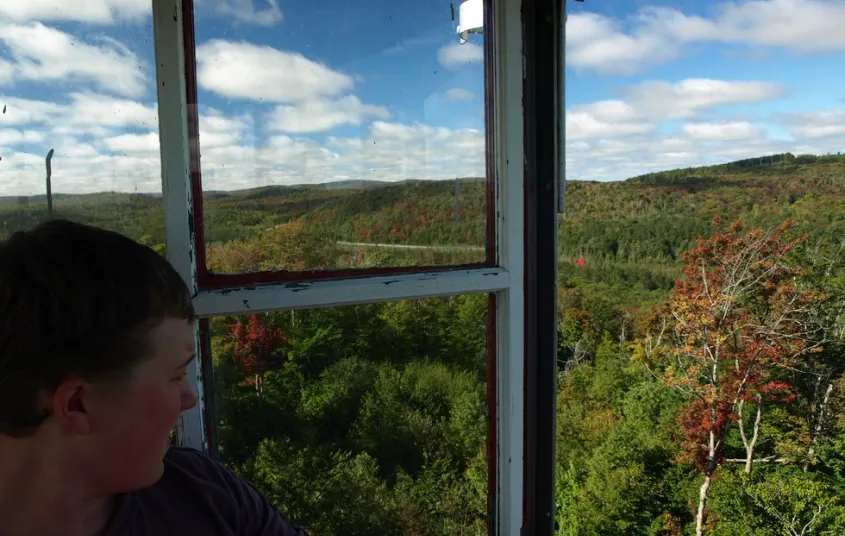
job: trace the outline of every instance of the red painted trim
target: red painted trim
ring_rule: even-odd
[[[483,24],[485,29],[484,40],[484,84],[485,106],[485,155],[487,220],[486,233],[487,265],[494,266],[497,262],[496,217],[497,213],[495,139],[495,66],[494,45],[495,39],[493,23],[493,0],[485,0],[484,5]]]
[[[487,333],[487,402],[488,410],[487,431],[488,481],[488,500],[494,504],[488,504],[487,529],[488,536],[497,536],[497,525],[495,515],[498,509],[496,505],[499,498],[497,487],[498,452],[497,407],[497,379],[498,375],[497,366],[497,303],[496,294],[489,294]]]
[[[318,271],[320,270],[288,272],[271,271],[267,272],[253,272],[233,274],[219,274],[208,272],[200,290],[217,290],[231,288],[239,288],[254,285],[276,283],[299,283],[335,279],[350,279],[386,275],[401,275],[413,273],[440,273],[453,271],[488,267],[486,263],[476,263],[474,264],[434,266],[417,266],[387,267],[360,269],[332,270]]]
[[[205,245],[201,172],[198,118],[199,114],[198,105],[198,93],[196,75],[196,62],[194,9],[193,0],[182,0],[182,15],[186,101],[187,107],[187,132],[189,145],[190,179],[192,191],[192,231],[194,243],[194,260],[196,267],[197,286],[201,289],[207,275],[206,262],[206,249]]]
[[[498,200],[497,195],[495,140],[495,66],[494,45],[496,38],[493,22],[494,4],[493,0],[485,0],[483,17],[484,37],[484,82],[485,106],[485,155],[487,219],[486,234],[487,264],[491,266],[496,265],[498,260],[497,219]],[[487,536],[496,536],[498,532],[498,505],[500,497],[498,485],[498,405],[497,377],[498,379],[497,302],[496,294],[491,293],[489,297],[487,327],[487,404],[488,410],[487,431],[488,481],[488,501],[487,514]]]

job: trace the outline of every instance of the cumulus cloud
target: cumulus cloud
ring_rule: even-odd
[[[667,37],[649,33],[647,28],[641,27],[630,33],[622,32],[620,22],[609,17],[592,13],[568,15],[566,30],[567,47],[566,54],[566,65],[578,69],[589,69],[602,74],[629,75],[637,72],[646,65],[663,62],[677,56],[677,46],[667,46]]]
[[[151,2],[147,0],[95,0],[73,1],[49,0],[27,0],[23,1],[9,0],[0,3],[0,19],[4,18],[16,22],[43,21],[67,21],[106,24],[110,24],[122,20],[137,20],[142,19],[150,15],[152,11]]]
[[[699,122],[697,123],[687,123],[682,126],[683,132],[689,137],[697,140],[708,141],[736,141],[757,138],[763,134],[760,128],[748,122]]]
[[[471,100],[475,98],[475,94],[467,89],[459,88],[451,88],[444,93],[445,99],[449,101],[462,101]]]
[[[204,108],[199,116],[199,131],[201,151],[205,154],[208,149],[231,147],[246,143],[255,138],[256,124],[252,116],[245,114],[227,116],[223,111],[212,108]]]
[[[786,89],[776,83],[755,81],[733,81],[698,78],[690,78],[674,83],[662,81],[649,81],[633,87],[626,92],[627,99],[641,115],[658,119],[674,119],[687,118],[706,110],[728,105],[747,104],[771,100],[784,95]]]
[[[472,63],[482,62],[484,57],[484,52],[482,47],[476,44],[469,42],[462,44],[456,42],[452,42],[438,49],[438,59],[441,65],[449,69],[454,69]]]
[[[301,184],[365,178],[372,180],[393,181],[408,179],[446,179],[458,176],[484,176],[484,132],[470,129],[451,129],[416,123],[408,124],[376,120],[363,129],[360,137],[328,137],[322,140],[296,134],[265,134],[256,126],[261,122],[249,114],[229,115],[218,109],[202,108],[199,119],[201,158],[204,186],[207,190],[236,189],[271,184]],[[53,163],[55,191],[81,193],[109,190],[160,192],[160,171],[157,130],[146,121],[155,108],[151,105],[135,102],[135,106],[99,95],[75,94],[66,104],[52,104],[36,101],[12,100],[6,116],[18,117],[18,125],[0,130],[0,154],[4,181],[0,186],[0,195],[31,195],[42,192],[44,157],[48,148],[55,148]],[[106,109],[123,111],[118,114],[106,112],[87,118],[76,110],[93,107],[98,102]]]
[[[579,140],[602,137],[614,137],[648,133],[656,129],[656,124],[638,118],[637,113],[630,105],[617,101],[605,101],[588,105],[578,106],[566,112],[566,139]]]
[[[197,46],[197,78],[202,88],[227,98],[257,100],[276,103],[304,101],[319,97],[335,96],[351,89],[353,85],[352,77],[308,58],[299,53],[283,51],[267,46],[257,45],[242,41],[238,42],[214,39]]]
[[[470,130],[455,130],[421,124],[406,124],[374,121],[361,137],[329,137],[323,142],[305,136],[274,135],[259,143],[202,149],[203,177],[204,187],[209,190],[247,188],[271,184],[291,184],[316,183],[365,178],[369,180],[396,181],[411,179],[447,179],[459,176],[484,176],[484,132]]]
[[[663,8],[650,8],[643,11],[641,17],[649,28],[662,31],[678,39],[689,41],[708,41],[789,48],[801,52],[825,52],[845,49],[845,35],[840,31],[845,21],[845,4],[838,0],[745,0],[737,3],[727,2],[716,5],[715,16],[708,18],[685,15],[676,10]]]
[[[656,130],[660,122],[668,120],[689,119],[709,110],[728,105],[747,104],[774,99],[782,95],[785,90],[777,84],[752,81],[730,81],[707,79],[687,79],[672,83],[661,81],[647,81],[623,91],[624,100],[608,100],[572,107],[566,112],[567,139],[578,140],[621,137],[652,132]]]
[[[305,101],[296,105],[280,105],[276,107],[269,121],[269,130],[293,133],[311,133],[328,131],[342,125],[351,125],[360,126],[364,121],[372,118],[387,119],[390,114],[386,108],[362,103],[360,99],[352,94],[336,99],[317,99]]]
[[[100,37],[97,42],[86,43],[66,33],[38,22],[24,24],[0,24],[0,41],[8,50],[8,59],[0,63],[0,86],[10,86],[20,81],[28,81],[55,84],[71,82],[91,83],[97,87],[126,97],[142,97],[149,87],[146,76],[144,63],[122,43],[106,37]]]
[[[0,95],[0,100],[6,107],[6,113],[0,116],[3,125],[30,125],[34,128],[47,132],[49,136],[68,135],[109,135],[120,129],[136,129],[144,131],[158,128],[157,105],[88,92],[75,92],[68,95],[64,102],[48,102]]]
[[[282,12],[278,5],[277,0],[260,0],[259,3],[263,5],[263,9],[256,6],[255,0],[211,0],[209,3],[211,8],[223,16],[232,17],[235,21],[248,24],[252,24],[260,26],[272,26],[282,20]]]
[[[845,4],[839,0],[739,0],[715,4],[710,16],[688,15],[675,8],[655,7],[644,7],[628,20],[622,21],[594,13],[584,12],[570,14],[567,21],[567,64],[573,68],[592,71],[606,75],[630,75],[656,64],[664,63],[677,57],[686,44],[727,43],[751,47],[776,47],[800,53],[828,52],[845,50],[845,34],[841,30],[845,25]]]
[[[742,121],[724,122],[694,122],[682,124],[679,129],[665,133],[654,132],[646,135],[634,135],[616,138],[598,138],[586,140],[568,140],[566,147],[567,178],[578,180],[620,180],[650,172],[674,168],[716,164],[745,158],[785,152],[818,154],[831,153],[845,150],[845,116],[836,121],[837,111],[823,111],[818,113],[797,114],[781,117],[782,123],[793,135],[793,140],[772,138],[758,125]],[[826,126],[819,121],[819,116],[830,123]]]
[[[159,152],[154,151],[143,154],[110,153],[87,142],[66,138],[50,145],[56,149],[53,159],[53,187],[55,192],[72,193],[90,193],[106,191],[120,191],[161,192],[161,186]],[[4,150],[0,164],[3,169],[3,183],[0,187],[0,195],[32,195],[44,193],[44,160],[46,151],[27,152],[13,148]]]
[[[386,119],[391,116],[386,108],[362,102],[359,97],[345,92],[352,89],[354,82],[351,76],[309,59],[300,54],[248,43],[213,40],[198,47],[198,80],[201,87],[222,96],[278,104],[267,121],[268,131],[302,134],[328,131],[342,125],[359,126],[371,119]]]
[[[845,137],[845,110],[833,110],[787,114],[781,115],[780,118],[789,133],[796,138],[810,140],[820,140],[828,138]]]
[[[159,136],[157,132],[151,132],[144,134],[123,134],[107,138],[102,141],[103,145],[109,150],[113,152],[128,154],[129,153],[157,153],[160,147],[159,140]]]
[[[381,120],[372,121],[357,138],[330,136],[319,139],[295,133],[262,135],[259,120],[249,114],[227,115],[224,111],[205,108],[200,113],[201,159],[206,190],[236,189],[271,184],[301,184],[365,178],[373,180],[439,179],[484,175],[484,131]],[[4,183],[0,185],[0,195],[40,193],[43,186],[43,160],[47,147],[55,147],[54,174],[56,192],[127,191],[160,191],[158,132],[145,121],[155,109],[149,104],[124,105],[117,98],[107,102],[102,95],[78,94],[67,103],[50,105],[29,100],[26,108],[16,101],[5,116],[22,117],[15,126],[5,125],[0,134]],[[845,148],[845,117],[836,110],[778,116],[783,125],[795,136],[795,140],[775,140],[756,124],[740,121],[687,121],[671,132],[649,128],[636,131],[638,110],[617,104],[583,106],[603,121],[617,120],[631,130],[623,136],[606,129],[600,136],[567,136],[567,174],[570,179],[621,179],[656,170],[715,163],[778,152],[833,152]],[[93,125],[82,123],[76,131],[62,127],[55,117],[76,118],[73,103],[91,104],[111,102],[112,109],[124,109],[124,113],[99,115],[100,128],[110,133],[107,137],[90,136]]]
[[[3,129],[0,129],[0,146],[18,145],[24,143],[37,143],[43,141],[43,134],[35,130],[21,130],[7,128]]]

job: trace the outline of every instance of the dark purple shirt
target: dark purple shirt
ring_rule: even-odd
[[[304,530],[296,528],[249,484],[239,478],[234,472],[197,450],[172,446],[164,458],[164,474],[156,484],[148,488],[121,496],[117,512],[102,536],[308,536]]]

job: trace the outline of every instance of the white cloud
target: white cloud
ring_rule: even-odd
[[[10,86],[19,81],[30,81],[54,84],[61,82],[74,82],[93,83],[96,87],[129,97],[142,97],[149,88],[142,61],[124,45],[113,39],[101,37],[98,43],[85,43],[68,34],[37,22],[26,24],[0,24],[0,42],[8,48],[9,59],[0,64],[0,85]]]
[[[467,89],[459,88],[451,88],[444,93],[445,99],[449,101],[460,101],[471,100],[475,98],[475,94]]]
[[[746,0],[739,2],[724,2],[716,6],[716,16],[708,19],[694,16],[686,16],[674,9],[652,8],[643,11],[643,18],[652,29],[664,30],[675,38],[685,41],[708,41],[744,44],[758,46],[786,47],[799,52],[825,52],[845,49],[845,34],[841,31],[845,21],[845,4],[838,0]]]
[[[468,42],[463,45],[457,42],[452,42],[438,49],[438,59],[441,65],[449,69],[454,69],[473,62],[482,62],[484,57],[484,52],[482,47],[476,44]]]
[[[9,62],[2,58],[0,58],[0,87],[10,85],[13,81],[13,77],[15,73],[14,66],[11,62]]]
[[[316,183],[365,178],[369,180],[394,181],[409,179],[447,179],[459,176],[484,176],[484,132],[470,130],[453,130],[421,124],[405,124],[374,121],[363,137],[347,138],[329,137],[324,145],[312,138],[283,135],[271,136],[264,144],[248,146],[243,144],[209,151],[202,149],[203,176],[204,187],[208,190],[246,188],[272,184],[291,184]]]
[[[789,133],[795,138],[807,140],[820,140],[835,137],[845,137],[845,110],[829,110],[824,111],[788,114],[779,116]]]
[[[52,179],[54,192],[71,193],[89,193],[107,191],[130,191],[152,192],[161,191],[159,153],[116,155],[100,152],[91,144],[68,138],[55,146],[55,153],[52,160]],[[44,152],[26,153],[14,152],[2,154],[1,166],[4,182],[0,186],[0,195],[31,195],[44,193]]]
[[[0,95],[0,104],[6,107],[6,113],[0,116],[0,124],[7,125],[21,125],[44,122],[51,119],[55,119],[68,112],[64,107],[55,103],[26,99],[4,95]]]
[[[218,13],[222,15],[232,17],[235,21],[250,24],[262,26],[272,26],[282,20],[282,12],[278,5],[277,0],[260,0],[260,3],[266,5],[263,9],[256,7],[254,0],[213,0],[210,5]]]
[[[682,167],[716,164],[743,158],[794,150],[796,145],[764,137],[741,140],[706,140],[682,138],[669,134],[665,135],[632,136],[623,139],[582,141],[578,145],[567,143],[566,155],[567,165],[567,178],[574,180],[622,180],[645,173]]]
[[[158,153],[160,145],[159,140],[159,134],[154,132],[143,134],[124,134],[104,139],[102,143],[108,149],[113,152],[124,153]]]
[[[37,143],[43,140],[43,134],[35,130],[25,130],[7,129],[0,129],[0,146],[7,146],[16,145],[24,143]]]
[[[685,44],[729,43],[753,47],[778,47],[800,53],[813,53],[845,50],[845,4],[839,0],[739,0],[716,4],[710,17],[687,15],[675,8],[645,7],[627,21],[622,21],[594,13],[572,13],[567,20],[567,65],[608,75],[614,74],[630,75],[652,65],[664,63],[677,57]]]
[[[614,139],[568,140],[566,146],[567,178],[575,180],[620,180],[646,173],[674,168],[716,164],[746,158],[786,152],[797,154],[817,154],[834,153],[845,150],[845,118],[836,111],[793,114],[782,118],[789,131],[796,137],[792,140],[770,138],[758,125],[740,122],[712,123],[691,123],[682,126],[678,133],[635,135]]]
[[[656,127],[655,123],[639,120],[630,121],[634,116],[633,109],[629,112],[625,109],[630,107],[624,103],[617,101],[606,101],[584,106],[577,107],[566,112],[566,133],[567,139],[578,140],[602,137],[609,137],[626,136],[634,134],[641,134],[653,131]]]
[[[229,117],[219,110],[208,108],[202,110],[199,116],[199,138],[201,152],[205,155],[207,149],[231,147],[245,142],[254,136],[249,135],[255,131],[255,124],[251,116],[245,114],[233,117]]]
[[[280,105],[276,107],[269,120],[269,130],[293,133],[311,133],[328,131],[338,126],[345,125],[351,125],[360,126],[365,120],[372,118],[387,119],[390,114],[386,108],[362,103],[359,98],[353,95],[348,95],[334,100],[318,99],[305,101],[296,105]]]
[[[748,122],[741,122],[723,122],[722,123],[712,122],[687,123],[682,126],[683,132],[691,138],[704,141],[733,141],[744,140],[758,137],[762,135],[762,130],[758,127]]]
[[[158,123],[157,106],[153,104],[146,104],[131,100],[115,98],[104,95],[92,93],[70,93],[71,102],[57,122],[72,129],[76,127],[99,126],[114,128],[131,127],[139,127],[145,129],[157,128]]]
[[[205,108],[200,113],[200,145],[204,187],[208,190],[235,189],[271,184],[301,184],[365,178],[372,180],[393,181],[408,179],[448,179],[457,176],[483,176],[485,167],[483,132],[469,129],[456,130],[428,125],[376,121],[362,129],[363,137],[349,138],[328,137],[324,142],[306,136],[282,135],[261,136],[255,118],[249,114],[227,115],[219,110]],[[156,109],[150,105],[90,94],[75,94],[64,103],[55,104],[19,99],[11,100],[9,109],[3,118],[14,117],[18,126],[1,123],[0,138],[0,172],[5,180],[0,185],[0,195],[31,195],[43,192],[44,156],[49,148],[54,148],[53,169],[55,191],[81,193],[109,190],[126,191],[161,191],[157,130],[146,121]],[[25,153],[21,148],[22,139],[28,139]],[[102,113],[88,114],[93,110],[102,109]]]
[[[0,126],[28,126],[40,133],[47,144],[54,145],[69,137],[74,140],[80,136],[111,137],[126,133],[143,133],[158,128],[156,105],[91,93],[72,93],[61,103],[31,100],[0,95],[0,100],[6,107],[6,113],[0,116]]]
[[[591,69],[601,74],[614,74],[627,75],[635,73],[645,65],[663,62],[676,56],[677,51],[675,46],[667,46],[667,39],[663,36],[652,34],[644,29],[637,29],[630,35],[621,31],[619,22],[606,16],[590,13],[568,15],[566,33],[567,44],[566,61],[567,65],[579,69]]]
[[[300,184],[364,178],[385,181],[412,179],[448,179],[457,176],[481,176],[484,172],[484,132],[476,130],[455,130],[426,124],[374,121],[357,137],[328,137],[324,142],[306,136],[290,135],[257,136],[256,119],[250,115],[227,115],[219,110],[203,109],[200,116],[201,158],[205,189],[210,190],[246,188],[270,184]],[[55,131],[61,122],[76,116],[73,102],[91,105],[104,97],[80,94],[49,110],[39,101],[24,109],[30,119],[1,129],[0,195],[43,193],[44,142],[57,149],[53,161],[56,192],[131,191],[160,191],[160,168],[158,158],[158,137],[154,127],[142,126],[154,108],[144,103],[119,107],[129,113],[89,116],[89,122],[100,121],[99,128],[112,133],[99,139]],[[650,171],[721,162],[779,152],[833,152],[845,148],[845,131],[831,130],[818,137],[820,131],[810,128],[843,124],[842,112],[831,111],[783,116],[782,121],[797,138],[793,140],[773,140],[764,134],[749,135],[758,128],[754,123],[690,121],[673,133],[650,129],[619,136],[610,129],[597,136],[568,137],[566,159],[569,179],[623,179]],[[626,128],[638,124],[636,107],[613,101],[583,106],[596,121],[616,122]],[[21,103],[15,102],[4,117],[21,115]],[[35,144],[30,153],[21,152],[19,143]],[[79,125],[81,131],[91,131],[96,125]],[[127,125],[139,132],[125,132]]]
[[[721,106],[760,102],[777,98],[783,95],[785,91],[780,85],[768,82],[748,81],[730,81],[699,78],[692,78],[673,83],[658,81],[646,82],[627,90],[627,99],[640,115],[662,119],[671,119],[688,118],[702,111]]]
[[[681,127],[685,134],[691,138],[704,141],[731,141],[746,140],[750,138],[756,138],[762,135],[761,129],[746,121],[733,121],[735,122],[713,123],[688,123]]]
[[[579,140],[628,136],[653,132],[661,121],[693,118],[704,112],[724,106],[753,103],[773,99],[783,94],[783,89],[778,85],[766,82],[744,81],[729,81],[706,79],[687,79],[672,83],[657,81],[648,81],[624,90],[624,100],[609,100],[571,107],[567,112],[566,126],[568,139]]]
[[[108,24],[121,20],[133,20],[141,19],[150,15],[152,11],[152,3],[148,0],[79,0],[75,1],[59,0],[6,0],[0,3],[0,18],[5,18],[15,22],[42,21],[70,21],[92,23]]]
[[[301,54],[243,42],[236,42],[214,39],[197,47],[197,70],[198,82],[202,88],[229,98],[256,100],[271,102],[293,102],[337,95],[352,88],[353,80],[350,76],[336,71],[325,65],[311,60]]]

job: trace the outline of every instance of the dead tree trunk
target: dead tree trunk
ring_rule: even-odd
[[[744,471],[746,475],[752,472],[754,450],[759,437],[759,433],[762,416],[762,398],[760,394],[756,395],[756,417],[753,427],[752,436],[750,440],[747,437],[743,418],[744,400],[741,400],[738,405],[738,423],[740,435],[746,452],[745,468]]]
[[[696,516],[696,536],[702,536],[703,534],[704,515],[711,478],[710,474],[706,474],[705,479],[700,489],[699,501]]]
[[[716,447],[716,435],[714,429],[709,432],[708,457],[708,461],[705,470],[705,478],[700,489],[699,500],[696,515],[696,536],[702,536],[705,517],[705,511],[707,504],[708,493],[711,482],[712,475],[717,466],[716,457],[717,448]]]

